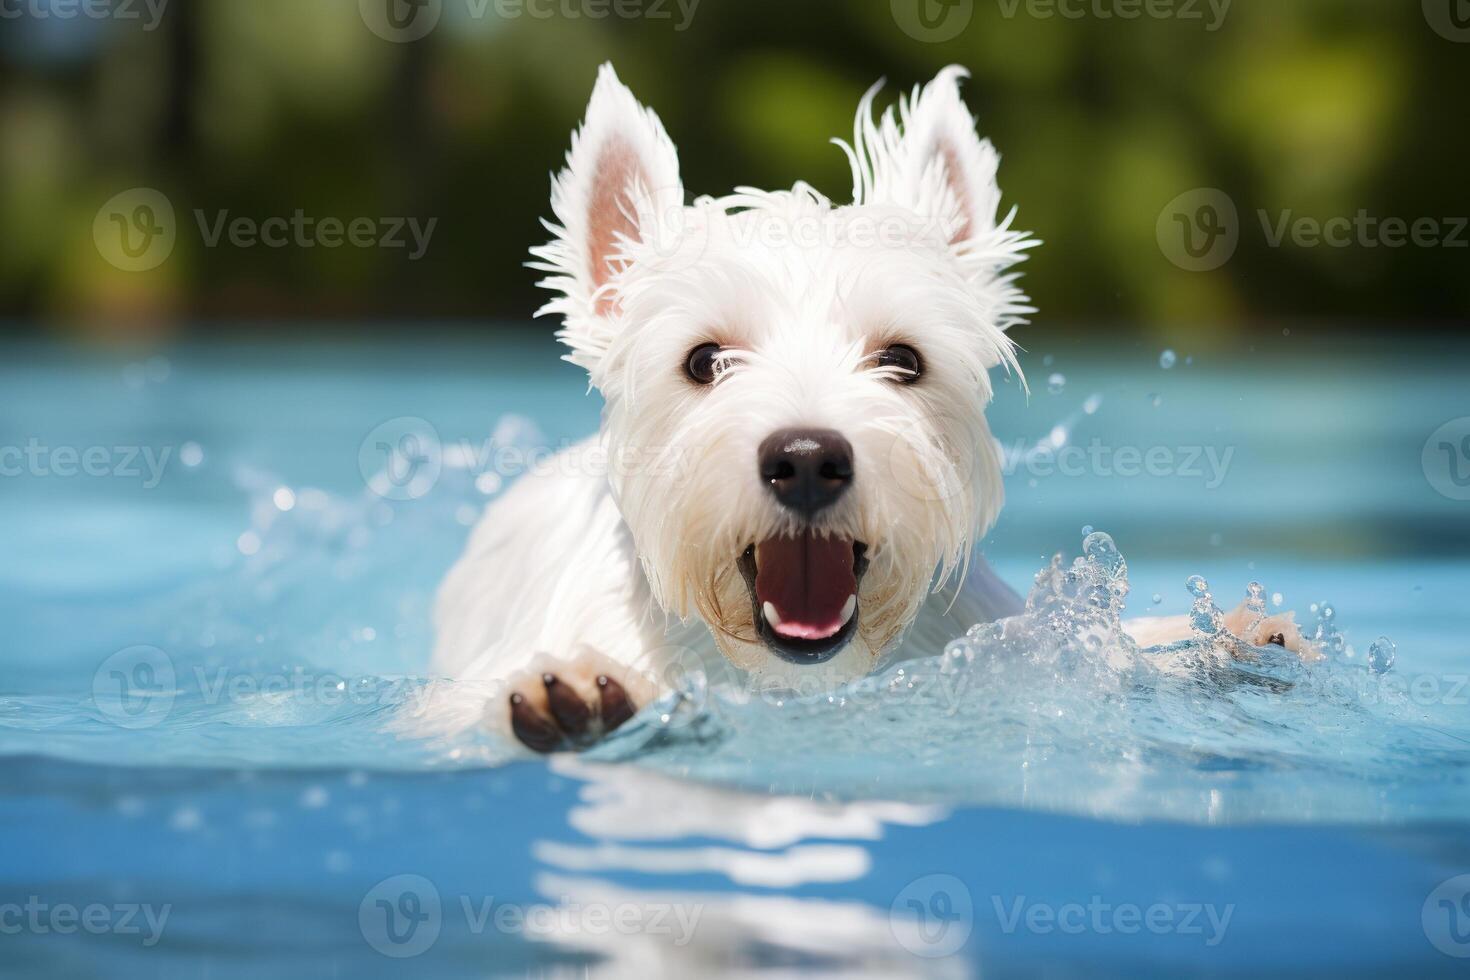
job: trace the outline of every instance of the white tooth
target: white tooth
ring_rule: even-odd
[[[763,613],[766,620],[774,629],[781,625],[782,621],[775,607],[770,601],[766,601],[763,605]]]
[[[841,619],[844,626],[850,621],[856,611],[857,603],[857,596],[854,594],[849,596],[841,612]]]

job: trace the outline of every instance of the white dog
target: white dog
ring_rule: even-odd
[[[563,171],[553,182],[554,241],[533,251],[556,297],[543,311],[564,318],[560,336],[605,399],[602,431],[539,476],[527,477],[490,507],[438,596],[436,668],[450,676],[505,684],[486,716],[538,752],[576,746],[616,727],[666,688],[670,665],[720,652],[735,666],[792,687],[833,686],[869,673],[887,656],[932,655],[971,625],[1016,614],[1022,601],[971,551],[1002,505],[1001,460],[986,420],[991,368],[1020,371],[1006,330],[1032,311],[1009,271],[1035,242],[999,214],[998,153],[979,137],[958,90],[965,71],[954,66],[874,121],[875,86],[861,102],[851,146],[854,203],[838,207],[804,183],[781,193],[747,189],[687,205],[675,148],[658,119],[604,65]],[[1154,643],[1190,635],[1184,617],[1129,624],[1139,642]],[[1261,638],[1299,648],[1301,636],[1286,615],[1260,624]]]

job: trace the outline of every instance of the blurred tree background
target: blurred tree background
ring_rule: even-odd
[[[557,168],[604,59],[659,113],[681,150],[686,186],[696,194],[806,180],[841,202],[851,190],[845,157],[827,141],[849,134],[858,97],[881,76],[890,96],[957,62],[974,72],[966,94],[982,130],[1001,149],[1004,197],[1046,244],[1027,265],[1027,285],[1054,330],[1193,333],[1197,345],[1229,344],[1298,319],[1416,330],[1452,330],[1470,303],[1470,230],[1459,233],[1462,247],[1273,245],[1259,217],[1447,219],[1470,214],[1464,98],[1470,78],[1470,24],[1456,0],[1116,0],[0,0],[0,315],[4,331],[130,338],[228,331],[289,332],[306,320],[335,329],[419,329],[431,319],[483,330],[488,322],[525,321],[540,302],[525,250],[546,238],[548,175]],[[438,219],[427,254],[411,262],[408,249],[208,246],[193,213],[215,216]],[[177,210],[177,243],[167,261],[147,271],[126,271],[107,261],[93,238],[99,207],[138,186],[159,189]],[[1155,235],[1162,210],[1191,188],[1221,188],[1239,209],[1239,250],[1219,269],[1189,272],[1170,261]],[[414,42],[392,33],[415,16],[435,19],[432,31]]]

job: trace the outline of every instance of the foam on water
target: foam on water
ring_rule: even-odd
[[[1127,562],[1109,534],[1088,529],[1079,557],[1040,569],[1021,616],[975,627],[929,657],[906,661],[836,692],[799,696],[760,689],[733,671],[688,672],[679,691],[651,707],[592,754],[701,780],[822,796],[1015,806],[1134,819],[1166,817],[1192,821],[1319,820],[1363,822],[1462,816],[1470,802],[1465,749],[1470,740],[1464,692],[1447,679],[1399,675],[1392,642],[1382,637],[1360,658],[1343,634],[1333,605],[1319,602],[1305,633],[1325,657],[1312,663],[1275,646],[1259,647],[1233,632],[1204,579],[1190,578],[1192,638],[1162,647],[1140,648],[1122,627],[1130,590]],[[520,755],[483,731],[436,739],[408,738],[406,722],[446,692],[467,693],[464,683],[422,676],[431,642],[428,614],[436,582],[487,498],[500,491],[464,453],[444,452],[442,474],[430,497],[396,503],[367,491],[350,498],[289,484],[277,474],[237,466],[232,481],[249,499],[247,520],[232,554],[220,554],[217,573],[84,624],[90,645],[48,662],[44,692],[0,700],[3,751],[136,765],[413,768],[495,765]],[[533,426],[515,419],[501,425],[487,448],[537,444]],[[1266,587],[1253,582],[1246,595],[1247,626],[1267,615]],[[114,679],[147,681],[141,701],[119,699]],[[97,633],[111,635],[118,658],[98,667]]]

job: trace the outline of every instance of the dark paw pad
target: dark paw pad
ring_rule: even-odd
[[[636,708],[622,685],[607,675],[597,677],[597,705],[589,704],[574,688],[553,674],[547,673],[540,676],[546,699],[546,711],[541,711],[520,692],[511,694],[509,699],[511,726],[516,738],[533,751],[547,753],[565,749],[586,747],[600,737],[616,729],[635,715]]]

